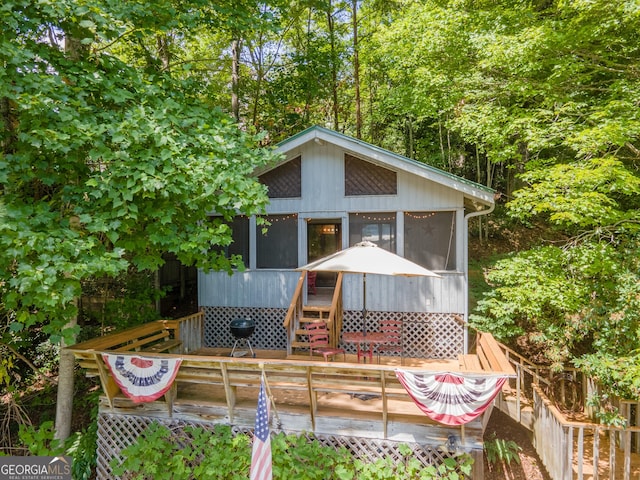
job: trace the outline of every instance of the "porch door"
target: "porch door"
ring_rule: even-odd
[[[341,223],[340,219],[320,219],[309,221],[307,225],[307,248],[308,262],[311,262],[331,254],[341,249],[342,241]],[[337,279],[337,274],[332,272],[318,272],[316,282],[316,287],[334,287]]]

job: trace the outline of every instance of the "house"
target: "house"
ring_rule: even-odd
[[[256,218],[237,217],[233,223],[233,243],[226,253],[241,255],[248,270],[230,275],[225,272],[199,273],[198,284],[199,305],[205,312],[205,344],[210,347],[221,347],[233,344],[228,322],[235,317],[249,317],[256,321],[256,332],[252,341],[255,347],[263,349],[287,349],[288,338],[282,326],[300,275],[297,267],[361,241],[368,240],[439,274],[440,278],[370,276],[367,280],[367,329],[376,330],[378,321],[393,313],[402,317],[405,325],[405,348],[410,356],[429,358],[452,358],[467,351],[467,339],[461,318],[466,321],[468,310],[468,281],[467,250],[469,218],[490,213],[494,207],[494,191],[486,187],[334,131],[314,126],[280,143],[281,161],[258,173],[259,180],[268,187],[270,201],[265,219],[270,223],[265,233]],[[363,303],[362,275],[345,275],[342,287],[343,331],[357,330],[362,319]],[[319,273],[315,285],[322,290],[334,288],[336,274]],[[319,302],[305,290],[303,304]]]
[[[322,127],[312,127],[279,144],[282,160],[257,174],[272,199],[265,214],[269,225],[264,231],[257,218],[236,217],[233,222],[233,242],[225,254],[243,256],[246,271],[198,273],[199,313],[178,319],[153,322],[68,347],[89,376],[99,377],[103,391],[99,404],[98,479],[115,478],[110,465],[155,420],[177,432],[189,425],[231,425],[235,432],[250,432],[254,424],[258,388],[264,381],[269,387],[276,431],[309,435],[327,445],[347,446],[354,455],[368,462],[380,457],[403,458],[408,444],[414,457],[425,465],[439,463],[463,450],[475,459],[472,478],[483,479],[482,442],[493,396],[486,397],[481,409],[475,403],[475,394],[501,390],[497,377],[514,379],[517,375],[503,349],[489,333],[479,333],[472,348],[466,343],[468,218],[493,211],[493,190]],[[368,275],[365,290],[362,274],[318,272],[314,288],[307,288],[307,272],[298,269],[307,263],[365,240],[392,251],[438,274],[438,278]],[[450,396],[453,408],[470,407],[471,415],[464,414],[448,423],[428,415],[409,393],[403,379],[419,375],[423,382],[455,383],[466,389],[465,375],[472,380],[473,391]],[[379,330],[381,320],[401,320],[404,352],[375,361],[361,362],[354,344],[346,343],[343,333],[360,331],[364,317],[367,331]],[[303,340],[297,338],[301,322],[315,315],[332,325],[332,343],[347,351],[347,355],[332,362],[310,355]],[[234,356],[235,339],[230,330],[235,318],[251,318],[255,324],[249,334],[254,356]],[[133,398],[126,388],[132,382]]]

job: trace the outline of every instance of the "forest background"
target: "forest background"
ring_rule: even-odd
[[[237,268],[236,260],[210,254],[210,246],[228,244],[232,238],[226,222],[234,213],[261,214],[268,197],[251,172],[275,160],[271,145],[317,123],[496,189],[498,209],[489,220],[472,226],[490,254],[496,235],[510,236],[513,251],[483,263],[487,288],[475,305],[471,322],[535,360],[557,366],[576,365],[601,381],[611,394],[638,399],[640,384],[639,174],[640,150],[640,3],[636,0],[408,0],[210,1],[5,0],[0,7],[0,272],[0,377],[7,419],[22,417],[19,401],[31,384],[58,383],[57,417],[70,419],[73,406],[73,358],[58,357],[59,346],[95,332],[84,326],[77,299],[97,278],[119,278],[125,311],[140,312],[139,305],[153,304],[153,292],[134,286],[138,275],[152,275],[163,262],[163,253],[173,253],[182,263],[208,270]],[[70,420],[57,424],[57,437],[64,440],[71,432]],[[207,212],[218,212],[222,221],[202,223]],[[535,240],[519,246],[515,231]],[[3,433],[16,433],[3,421]],[[147,319],[145,311],[130,321]]]

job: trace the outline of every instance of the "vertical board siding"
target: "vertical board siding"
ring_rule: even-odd
[[[466,288],[462,250],[465,244],[463,237],[466,233],[463,216],[464,192],[425,178],[410,171],[384,164],[373,151],[371,158],[354,152],[347,152],[344,147],[327,142],[318,143],[311,141],[287,152],[289,159],[301,157],[301,198],[271,199],[266,211],[271,214],[297,214],[299,221],[299,238],[298,251],[300,264],[305,263],[307,248],[306,219],[340,219],[343,223],[343,239],[348,237],[348,213],[362,212],[381,213],[415,211],[456,211],[456,243],[459,272],[443,272],[441,278],[410,278],[369,275],[367,283],[367,309],[374,311],[393,311],[446,313],[466,311]],[[205,307],[288,308],[300,272],[289,270],[255,270],[229,275],[222,272],[199,274],[199,305]],[[397,172],[397,195],[377,195],[345,196],[344,163],[345,152]],[[363,309],[362,275],[353,274],[344,277],[344,309],[353,311]],[[397,241],[403,245],[404,232],[397,232]],[[255,244],[254,231],[250,243]],[[397,225],[402,226],[402,218]],[[251,254],[255,259],[255,249]]]
[[[230,275],[225,272],[213,272],[206,274],[200,271],[199,278],[199,306],[243,307],[288,308],[301,272],[292,271],[254,270],[250,272],[236,272]]]
[[[287,213],[298,212],[302,216],[307,212],[337,212],[342,211],[351,212],[366,211],[370,212],[443,210],[461,208],[464,202],[463,193],[405,172],[397,172],[398,190],[397,195],[382,195],[344,196],[344,150],[332,145],[321,146],[313,143],[296,152],[293,156],[302,155],[302,198],[272,199],[267,207],[267,213]]]
[[[464,312],[464,275],[455,274],[443,274],[440,278],[367,275],[367,310],[378,311],[429,312],[439,313]],[[224,272],[200,273],[199,305],[205,307],[239,307],[288,308],[300,273],[295,271],[254,270],[245,272],[236,272],[230,276]],[[363,276],[359,274],[346,274],[343,283],[343,309],[348,310],[361,310],[363,306]]]
[[[368,310],[385,311],[437,312],[441,313],[464,311],[464,276],[460,274],[445,274],[439,278],[427,277],[414,277],[371,275],[367,275],[366,306]],[[349,274],[344,276],[344,308],[348,310],[357,310],[363,308],[363,276],[358,274]]]

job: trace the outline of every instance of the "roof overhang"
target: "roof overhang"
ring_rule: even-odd
[[[403,171],[431,181],[460,192],[475,205],[479,203],[488,206],[493,206],[495,191],[492,189],[415,160],[403,156],[335,131],[318,126],[313,126],[279,143],[277,147],[277,151],[284,154],[285,158],[277,164],[271,166],[269,170],[291,159],[301,147],[310,142],[314,142],[322,145],[327,143],[337,146],[350,153],[380,166],[398,171]]]

